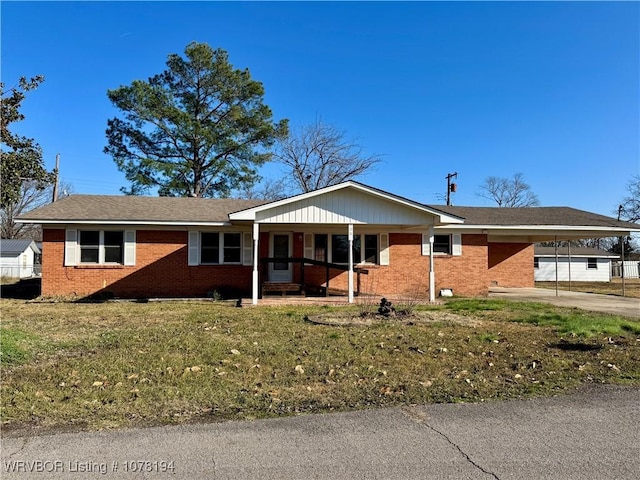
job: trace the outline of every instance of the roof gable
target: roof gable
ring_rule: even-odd
[[[405,198],[352,181],[339,184],[230,214],[231,220],[244,220],[262,223],[344,224],[422,225],[448,223],[462,223],[462,219]]]

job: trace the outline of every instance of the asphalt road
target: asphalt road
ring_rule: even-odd
[[[467,404],[444,404],[321,415],[313,415],[247,422],[234,422],[86,433],[70,433],[31,437],[2,438],[2,479],[64,478],[69,479],[165,479],[539,479],[638,479],[640,470],[640,389],[608,386],[589,387],[575,394],[544,399]]]

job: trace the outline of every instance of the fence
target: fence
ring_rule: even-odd
[[[7,278],[28,278],[42,275],[41,274],[41,265],[37,264],[25,267],[14,264],[0,263],[0,276]]]
[[[624,274],[625,278],[640,278],[640,261],[624,261]],[[622,277],[622,262],[618,261],[619,262],[612,262],[611,269],[612,267],[611,273],[612,277]]]

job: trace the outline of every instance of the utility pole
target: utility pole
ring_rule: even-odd
[[[56,156],[56,164],[54,172],[54,180],[53,191],[52,202],[53,202],[57,201],[58,197],[58,193],[59,173],[59,164],[60,156],[59,152]]]
[[[453,172],[455,173],[450,173],[446,175],[447,182],[447,186],[446,205],[451,205],[451,192],[455,193],[457,189],[457,185],[456,184],[451,182],[452,177],[453,178],[457,178],[457,172]]]

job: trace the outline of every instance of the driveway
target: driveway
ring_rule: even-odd
[[[586,310],[615,314],[629,317],[640,318],[640,299],[608,295],[588,293],[564,291],[560,290],[557,297],[555,290],[539,288],[513,288],[491,287],[489,296],[493,298],[500,298],[519,301],[530,301],[543,302],[566,307],[574,307]]]
[[[71,433],[34,437],[2,438],[1,478],[6,479],[62,478],[67,479],[126,479],[139,478],[162,479],[424,479],[636,479],[640,468],[640,434],[637,423],[640,413],[640,389],[628,387],[592,386],[574,394],[551,398],[466,404],[441,404],[251,421],[83,433]]]

